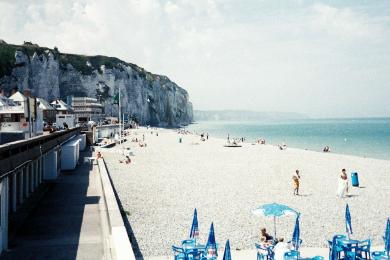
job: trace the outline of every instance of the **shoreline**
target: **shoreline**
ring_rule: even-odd
[[[376,160],[390,162],[390,159],[384,159],[371,157],[367,157],[351,154],[340,153],[332,152],[323,152],[323,151],[307,149],[295,147],[291,146],[291,147],[286,144],[287,146],[287,150],[293,149],[302,151],[313,152],[321,154],[326,154],[338,156],[343,156],[357,158],[373,160]],[[270,143],[262,144],[253,143],[254,146],[271,146],[277,148],[278,148],[278,144],[274,144]],[[226,142],[226,140],[220,137],[216,137],[212,136],[211,137],[209,133],[209,138],[213,139],[217,139]],[[251,145],[253,144],[249,142],[245,140],[243,144]],[[190,134],[195,135],[200,137],[200,134],[196,133],[192,133]],[[159,129],[172,130],[174,129],[164,128],[156,128]]]

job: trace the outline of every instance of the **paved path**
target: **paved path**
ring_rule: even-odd
[[[10,248],[4,256],[4,259],[109,259],[106,240],[107,235],[107,224],[101,214],[104,209],[104,199],[102,195],[102,187],[99,173],[96,165],[91,166],[88,164],[79,165],[74,171],[63,172],[56,182],[51,184],[48,192],[44,196],[19,230],[15,239],[10,242]]]

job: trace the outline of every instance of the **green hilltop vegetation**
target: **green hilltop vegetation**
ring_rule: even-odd
[[[90,75],[96,70],[102,74],[101,67],[103,64],[108,69],[122,69],[122,65],[126,65],[131,67],[138,72],[138,77],[151,81],[156,80],[158,75],[153,74],[134,64],[123,61],[117,58],[98,55],[96,56],[89,56],[72,54],[60,53],[56,46],[52,49],[45,47],[41,47],[30,42],[25,42],[21,45],[8,44],[0,40],[0,78],[6,75],[10,75],[15,65],[15,52],[19,50],[28,55],[29,59],[36,53],[39,55],[48,55],[49,51],[53,53],[55,59],[59,61],[61,69],[66,69],[66,65],[70,64],[78,71],[84,75]],[[136,75],[133,76],[136,80]]]

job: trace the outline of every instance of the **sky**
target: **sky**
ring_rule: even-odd
[[[180,86],[187,90],[195,109],[204,110],[234,109],[260,111],[297,112],[313,117],[390,117],[390,1],[354,1],[252,0],[109,0],[25,0],[0,0],[0,38],[9,43],[20,44],[24,41],[31,41],[41,46],[52,47],[57,46],[61,52],[91,55],[102,55],[113,56],[138,65],[153,73],[166,75]]]

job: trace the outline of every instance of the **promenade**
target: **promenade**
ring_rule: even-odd
[[[108,246],[109,228],[105,217],[105,207],[100,176],[97,166],[85,163],[80,165],[73,171],[62,172],[58,179],[54,182],[48,184],[48,190],[29,215],[24,223],[18,230],[15,237],[11,239],[9,249],[4,254],[1,259],[111,259]]]

